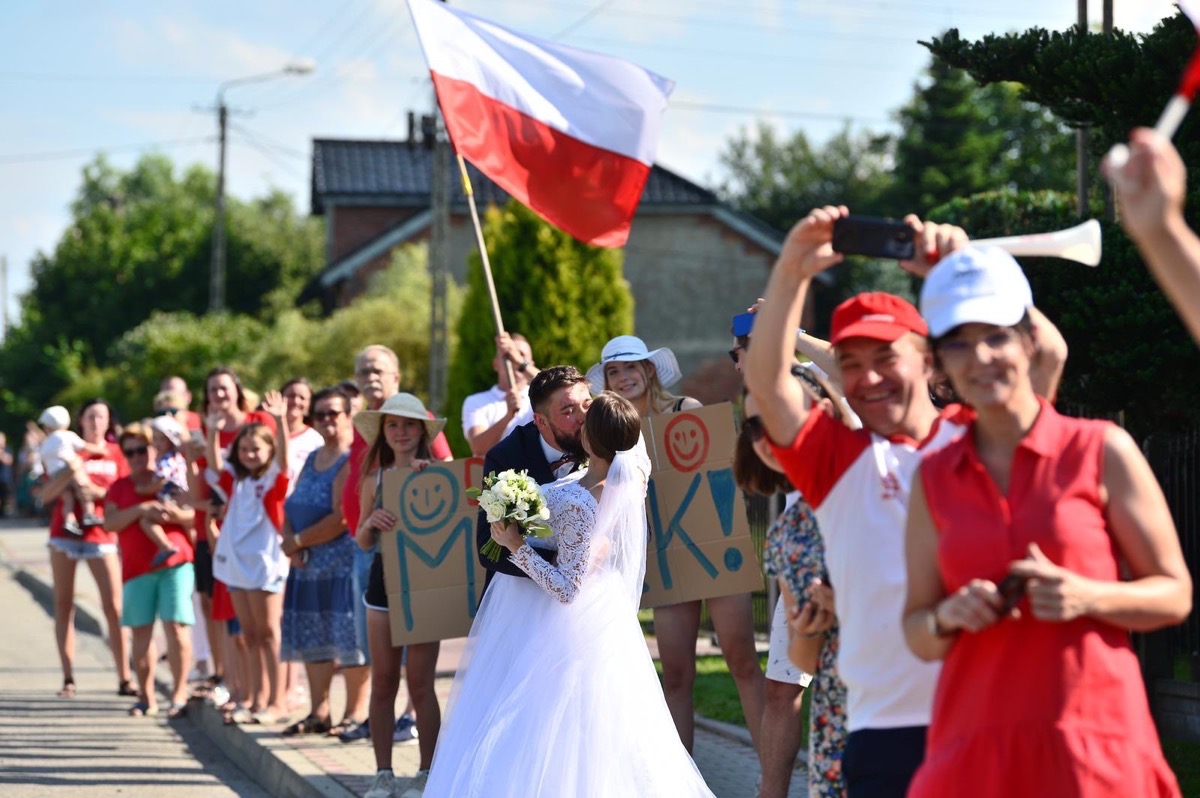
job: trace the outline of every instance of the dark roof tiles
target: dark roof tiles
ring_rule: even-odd
[[[313,214],[323,214],[326,199],[338,197],[360,200],[370,198],[391,205],[424,207],[430,191],[431,158],[429,150],[419,144],[400,141],[387,141],[316,139],[314,143],[312,180],[311,185]],[[713,193],[660,166],[654,165],[644,191],[641,203],[653,205],[709,205],[719,202]],[[484,204],[503,204],[509,196],[472,166],[467,166],[477,199]],[[460,180],[452,179],[452,203],[466,203]]]

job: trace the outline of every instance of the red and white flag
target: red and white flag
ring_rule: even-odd
[[[655,157],[661,122],[674,82],[621,59],[527,36],[433,0],[407,0],[432,77],[449,135],[457,151],[497,184],[553,224],[582,241],[596,246],[619,247],[627,241],[630,224]]]
[[[1189,102],[1193,101],[1200,90],[1200,46],[1199,44],[1186,69],[1179,88],[1177,94],[1184,96]],[[1200,0],[1176,0],[1183,13],[1188,16],[1200,36]]]

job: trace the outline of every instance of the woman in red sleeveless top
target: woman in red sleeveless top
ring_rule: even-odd
[[[1027,312],[1033,298],[1017,263],[1000,250],[968,249],[952,255],[930,273],[920,298],[939,366],[976,417],[963,438],[924,459],[910,499],[907,535],[908,591],[904,620],[907,644],[918,657],[943,661],[924,758],[908,796],[1179,796],[1179,787],[1164,759],[1128,634],[1182,622],[1191,610],[1191,584],[1171,516],[1151,470],[1130,435],[1108,422],[1063,417],[1034,393],[1028,372],[1039,351]]]

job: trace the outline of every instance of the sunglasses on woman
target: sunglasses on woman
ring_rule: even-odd
[[[126,459],[131,459],[138,456],[142,456],[148,453],[148,446],[141,446],[139,447],[123,448],[122,452]]]

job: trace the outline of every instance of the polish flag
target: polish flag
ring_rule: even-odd
[[[1184,96],[1189,102],[1193,101],[1200,90],[1200,46],[1198,46],[1189,63],[1183,77],[1177,94]],[[1177,0],[1180,9],[1188,16],[1200,36],[1200,0]]]
[[[433,0],[407,0],[432,77],[449,135],[456,150],[508,193],[575,238],[596,246],[619,247],[626,243],[632,219],[654,160],[663,116],[674,82],[620,59],[527,36]]]

